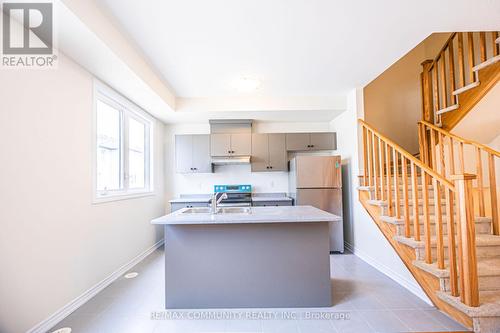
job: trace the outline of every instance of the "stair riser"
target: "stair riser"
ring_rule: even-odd
[[[382,215],[390,216],[389,210],[387,206],[383,206],[382,208],[381,206],[382,211]],[[434,204],[431,204],[427,207],[429,208],[428,211],[430,215],[434,215],[435,209]],[[418,209],[419,215],[423,215],[423,205],[419,205]],[[441,206],[441,210],[443,214],[446,212],[446,205],[442,204]],[[409,206],[410,210],[410,213],[414,212],[413,211],[413,206],[411,205]],[[400,205],[401,212],[403,211],[404,207],[404,205]],[[395,207],[393,207],[393,210],[395,210]]]
[[[491,246],[476,246],[476,254],[478,258],[493,258],[500,257],[500,246],[495,245]],[[417,248],[416,251],[416,260],[425,260],[425,248]],[[436,252],[436,248],[437,247],[433,246],[431,251],[433,260],[435,261],[437,257]],[[448,248],[449,247],[445,246],[444,254],[446,261],[448,258]],[[425,238],[421,238],[422,242]]]
[[[480,276],[479,279],[479,290],[482,291],[500,291],[500,276]],[[444,278],[440,279],[440,285],[441,291],[445,291],[447,292],[451,291],[450,284],[450,279],[448,278]]]
[[[491,224],[489,223],[480,222],[476,222],[476,234],[491,234]],[[405,229],[404,225],[397,225],[397,234],[400,236],[404,236]],[[435,223],[431,222],[431,235],[435,236],[436,232],[436,228]],[[447,229],[447,225],[445,222],[443,225],[443,235],[447,235],[448,233]],[[420,223],[421,237],[422,239],[423,237],[423,233],[424,227],[423,223]],[[411,225],[411,232],[410,237],[413,237],[414,234],[413,229],[414,227],[412,223]]]
[[[374,189],[373,191],[372,189],[370,192],[370,199],[375,200],[376,200],[375,193]],[[408,193],[408,199],[409,201],[413,201],[413,194],[411,190],[409,190]],[[417,194],[417,198],[419,199],[423,199],[423,193],[422,191],[418,191]],[[434,197],[434,191],[429,191],[428,196],[431,199],[435,198]],[[400,191],[400,200],[403,200],[403,191]],[[394,191],[393,190],[391,194],[394,201],[395,195]],[[445,199],[445,195],[444,194],[440,197],[444,200]],[[384,194],[384,198],[386,196],[385,192]],[[381,196],[380,194],[379,192],[379,196]]]

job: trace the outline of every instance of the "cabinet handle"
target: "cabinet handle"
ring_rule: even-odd
[[[311,145],[311,148],[315,146],[313,145]]]
[[[268,168],[272,169],[274,167],[271,166]]]

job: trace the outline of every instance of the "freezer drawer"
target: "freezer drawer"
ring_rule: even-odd
[[[342,217],[342,189],[297,189],[295,205],[310,205]],[[343,221],[335,222],[330,223],[330,251],[344,252]]]

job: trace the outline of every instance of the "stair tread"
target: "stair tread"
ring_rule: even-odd
[[[493,317],[500,316],[500,291],[480,291],[480,294],[479,298],[480,302],[480,306],[476,307],[470,307],[466,305],[460,301],[460,297],[454,297],[448,292],[437,291],[438,297],[452,306],[456,308],[470,317]]]
[[[495,63],[499,61],[500,61],[500,55],[497,55],[473,67],[472,71],[478,71]]]
[[[454,104],[450,106],[436,111],[436,114],[439,115],[455,110],[459,108],[459,104]]]
[[[383,221],[392,224],[400,225],[404,225],[404,218],[399,218],[388,216],[383,215],[379,217]],[[491,217],[482,217],[476,216],[474,217],[475,223],[491,223]],[[424,224],[423,220],[424,216],[423,215],[419,215],[419,224]],[[435,225],[435,215],[431,215],[430,218],[431,223]],[[447,217],[443,216],[441,221],[445,224],[447,221]],[[413,222],[414,220],[413,216],[410,216],[410,221]],[[456,215],[453,216],[456,218]]]
[[[475,81],[465,86],[455,90],[452,93],[452,95],[457,95],[462,93],[466,91],[474,88],[480,85],[480,83],[479,81]]]
[[[493,235],[489,234],[476,234],[476,246],[500,246],[500,236]],[[394,239],[413,248],[422,248],[426,245],[422,236],[420,241],[416,241],[413,237],[409,238],[402,236],[394,236]],[[444,246],[447,247],[448,240],[448,236],[444,234],[443,238]],[[436,237],[432,235],[431,240],[431,245],[434,246],[436,245]]]

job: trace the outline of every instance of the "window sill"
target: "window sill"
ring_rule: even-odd
[[[115,194],[107,196],[94,196],[92,200],[92,204],[98,204],[111,202],[125,200],[141,198],[146,197],[154,196],[157,194],[153,191],[150,191],[146,192],[131,193],[121,194]]]

